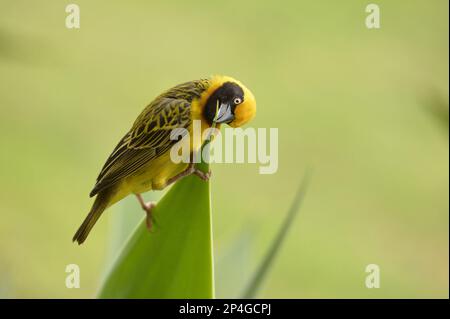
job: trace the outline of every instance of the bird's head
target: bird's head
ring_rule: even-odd
[[[211,124],[214,122],[218,124],[226,123],[232,127],[239,127],[250,121],[256,115],[256,103],[253,95],[241,82],[229,77],[215,77],[212,81],[212,90],[206,102],[204,110],[204,118]]]

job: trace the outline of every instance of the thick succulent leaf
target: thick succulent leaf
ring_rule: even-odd
[[[106,279],[99,295],[100,298],[214,298],[214,292],[212,238],[210,196],[209,182],[205,182],[196,176],[189,176],[176,183],[158,203],[153,212],[155,220],[155,225],[151,234],[145,226],[145,221],[141,222],[129,239]],[[203,163],[203,170],[208,169]]]

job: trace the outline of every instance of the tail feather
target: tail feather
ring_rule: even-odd
[[[108,207],[110,195],[109,197],[110,192],[108,190],[104,190],[97,194],[96,198],[92,207],[89,213],[75,234],[72,240],[73,242],[77,241],[79,245],[83,243],[86,239],[95,224],[104,211]]]

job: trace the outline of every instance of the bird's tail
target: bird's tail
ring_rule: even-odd
[[[110,193],[111,192],[107,189],[98,193],[95,200],[93,205],[89,213],[75,234],[72,240],[73,242],[77,241],[79,245],[85,241],[91,230],[105,209],[109,206]]]

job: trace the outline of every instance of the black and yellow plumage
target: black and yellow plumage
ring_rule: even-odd
[[[215,122],[217,127],[222,123],[226,123],[233,127],[238,127],[246,123],[254,117],[256,110],[256,104],[253,94],[240,82],[230,77],[222,76],[214,76],[207,79],[196,80],[178,85],[166,91],[150,103],[137,118],[129,132],[123,137],[105,163],[90,194],[91,197],[96,196],[94,203],[88,215],[72,239],[80,244],[84,242],[90,231],[105,209],[130,194],[136,194],[144,208],[149,213],[152,206],[145,206],[139,194],[152,190],[161,190],[171,183],[184,176],[194,173],[203,178],[202,173],[195,170],[192,164],[186,163],[174,163],[170,158],[170,149],[179,141],[170,139],[171,130],[183,128],[192,135],[193,120],[200,120],[202,132]],[[189,142],[191,151],[196,153],[204,142],[191,138]]]

